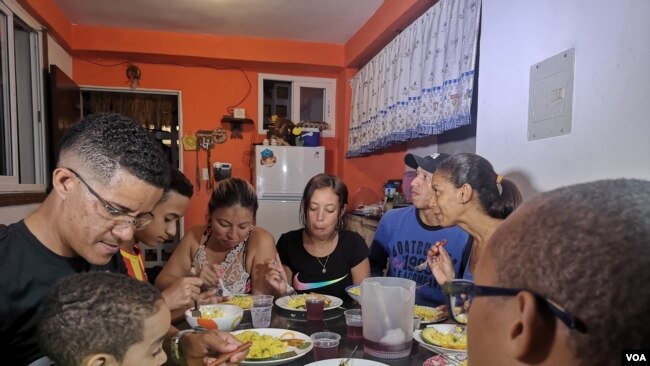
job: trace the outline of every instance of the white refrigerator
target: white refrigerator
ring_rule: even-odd
[[[276,242],[283,233],[300,228],[300,203],[306,183],[314,176],[325,171],[325,151],[323,146],[313,147],[279,146],[263,146],[255,146],[255,185],[259,206],[256,217],[256,225],[268,230],[273,236]]]

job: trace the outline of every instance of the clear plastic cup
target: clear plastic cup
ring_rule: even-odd
[[[306,304],[307,320],[323,320],[324,314],[324,300],[317,298],[306,298],[305,302]]]
[[[318,332],[311,335],[310,337],[313,343],[314,359],[316,361],[327,359],[332,359],[338,357],[338,348],[341,337],[339,334],[331,332]]]
[[[250,309],[252,321],[255,328],[266,328],[270,326],[273,305],[263,306],[265,305],[256,306],[253,304]]]
[[[419,316],[415,316],[413,322],[413,330],[415,331],[419,329],[423,318]]]
[[[361,309],[352,309],[344,311],[346,321],[347,331],[347,338],[354,341],[363,339],[363,321],[362,316]]]
[[[273,304],[274,296],[272,295],[252,295],[252,297],[253,305],[262,306],[272,306]]]

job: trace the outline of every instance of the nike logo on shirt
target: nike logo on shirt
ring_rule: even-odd
[[[333,284],[340,281],[344,279],[348,276],[347,274],[340,278],[326,281],[310,283],[305,283],[301,282],[298,278],[299,272],[294,275],[293,282],[293,287],[297,290],[305,291],[323,287]]]

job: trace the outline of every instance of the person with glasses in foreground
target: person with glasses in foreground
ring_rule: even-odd
[[[72,126],[61,142],[57,166],[52,173],[52,190],[41,205],[26,218],[0,231],[0,352],[6,365],[25,365],[34,362],[47,362],[38,346],[36,328],[42,317],[38,308],[43,299],[60,280],[76,273],[108,270],[126,273],[123,263],[117,255],[120,243],[133,239],[134,231],[143,229],[152,219],[151,212],[169,183],[169,166],[157,141],[143,128],[127,117],[116,114],[89,115]],[[208,348],[225,352],[234,351],[240,342],[225,333],[217,336],[222,340],[216,341],[209,335],[178,338],[172,344],[181,344],[186,358],[195,364],[202,361]],[[106,265],[111,263],[122,264],[121,268]],[[243,359],[243,354],[236,354],[233,359]],[[172,328],[169,333],[170,337],[178,332]]]
[[[474,272],[475,282],[458,279],[443,284],[448,300],[450,316],[459,323],[467,323],[469,363],[474,366],[489,365],[582,365],[599,366],[620,365],[623,350],[647,350],[650,333],[650,270],[650,181],[617,179],[598,181],[561,188],[539,195],[523,205],[500,225],[493,234]]]

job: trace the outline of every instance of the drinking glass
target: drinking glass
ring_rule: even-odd
[[[274,297],[273,295],[252,295],[252,297],[253,305],[262,306],[272,306]]]
[[[419,330],[421,323],[423,319],[423,318],[419,316],[415,316],[414,318],[413,325],[413,329],[414,331]]]
[[[338,354],[338,348],[341,336],[339,334],[331,332],[318,332],[311,335],[310,337],[313,343],[314,359],[316,361],[327,359],[337,358]]]
[[[346,321],[347,331],[347,338],[354,341],[358,340],[363,339],[363,323],[361,309],[352,309],[344,311]]]
[[[324,314],[324,300],[316,298],[308,298],[304,301],[306,302],[307,320],[323,320]]]
[[[270,326],[273,305],[261,305],[257,306],[253,304],[250,309],[252,321],[255,328],[266,328]]]

